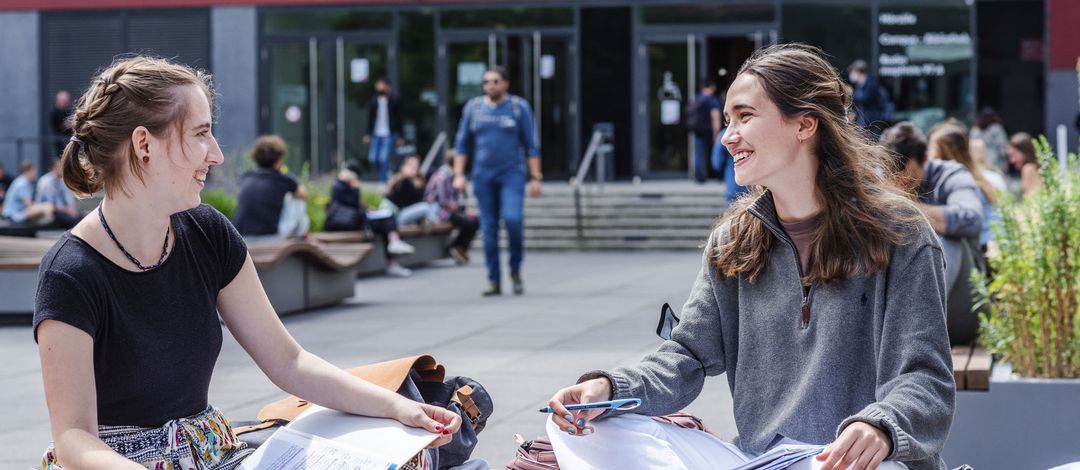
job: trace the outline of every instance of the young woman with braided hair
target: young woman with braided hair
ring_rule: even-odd
[[[845,118],[852,102],[837,74],[819,49],[797,43],[760,48],[743,64],[728,91],[724,112],[727,129],[721,141],[734,157],[736,182],[755,189],[732,206],[705,246],[701,268],[670,339],[636,365],[584,374],[576,385],[559,390],[548,403],[554,412],[546,427],[562,469],[621,468],[617,462],[633,462],[633,468],[729,469],[742,463],[740,453],[754,457],[788,440],[828,446],[820,455],[795,463],[794,469],[853,470],[893,469],[944,470],[940,453],[952,419],[955,392],[945,317],[943,258],[938,238],[912,201],[886,179],[887,152]],[[731,445],[697,430],[676,429],[642,417],[678,412],[698,397],[706,377],[727,374],[739,435]],[[564,404],[640,397],[642,405],[631,412],[610,412],[598,421],[598,410],[568,412]]]
[[[221,412],[208,404],[208,386],[223,339],[218,314],[235,338],[273,382],[286,391],[323,406],[357,414],[391,418],[441,434],[435,445],[446,444],[460,424],[460,417],[446,410],[410,401],[346,373],[301,348],[283,326],[266,297],[242,238],[223,215],[199,200],[209,168],[224,161],[212,131],[212,94],[209,76],[166,60],[137,57],[117,61],[95,78],[74,111],[73,136],[63,152],[64,182],[80,196],[105,191],[103,203],[62,237],[41,262],[34,321],[54,442],[42,460],[43,469],[116,469],[139,468],[232,469],[250,452],[235,436]]]

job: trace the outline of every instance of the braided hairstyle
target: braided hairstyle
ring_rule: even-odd
[[[77,102],[72,118],[73,136],[64,149],[61,158],[64,182],[77,196],[86,197],[104,189],[110,196],[117,189],[129,196],[121,177],[125,168],[142,182],[143,175],[131,139],[133,131],[143,125],[154,137],[167,138],[174,129],[179,133],[187,115],[188,105],[183,96],[182,87],[192,85],[199,87],[213,108],[213,93],[209,74],[165,59],[137,56],[116,60],[93,79],[89,87]]]

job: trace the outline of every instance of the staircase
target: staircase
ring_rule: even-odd
[[[635,185],[630,183],[607,183],[602,193],[595,184],[588,184],[582,188],[582,212],[583,238],[579,239],[576,222],[573,189],[566,183],[549,183],[544,185],[542,198],[526,198],[525,213],[525,247],[530,250],[697,250],[703,245],[725,207],[724,185],[713,182],[703,185],[682,181],[667,182],[647,182]],[[505,231],[500,237],[501,245],[506,246]]]

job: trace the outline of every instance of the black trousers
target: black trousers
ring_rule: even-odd
[[[458,234],[450,245],[464,251],[468,250],[479,228],[479,222],[477,218],[466,214],[462,212],[450,212],[450,221],[453,226],[458,229]]]

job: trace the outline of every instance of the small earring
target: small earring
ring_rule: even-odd
[[[148,156],[144,156],[143,158],[142,156],[142,160],[144,164],[148,164],[150,160]]]

